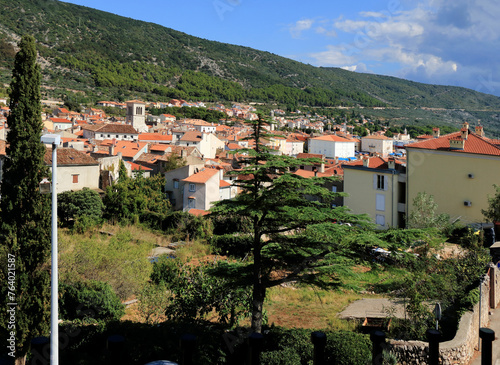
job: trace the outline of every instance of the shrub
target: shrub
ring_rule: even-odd
[[[372,345],[368,335],[345,331],[338,331],[336,332],[328,332],[327,335],[326,355],[327,359],[327,364],[346,365],[355,365],[366,364],[371,357]]]
[[[94,222],[99,222],[102,218],[104,205],[98,193],[85,187],[83,190],[72,192],[73,191],[68,191],[58,194],[58,215],[64,223],[68,224],[71,221],[79,219],[85,219],[86,224],[90,224]]]
[[[60,305],[61,317],[68,320],[82,319],[109,320],[119,320],[125,313],[123,305],[109,284],[103,282],[91,280],[85,282],[61,283],[59,289],[61,294]]]
[[[252,245],[252,237],[249,235],[237,235],[227,234],[218,236],[214,235],[208,240],[213,249],[220,254],[225,255],[237,257],[243,257],[251,251]]]
[[[212,228],[211,221],[203,217],[197,217],[187,212],[179,211],[175,211],[166,217],[163,224],[163,228],[168,234],[172,234],[174,240],[197,239],[201,239],[209,237],[212,235]]]
[[[301,358],[298,353],[294,350],[289,348],[284,348],[286,349],[265,352],[261,354],[261,364],[264,365],[302,365]]]

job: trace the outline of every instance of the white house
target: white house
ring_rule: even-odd
[[[393,148],[394,140],[385,136],[381,135],[373,135],[369,136],[361,137],[361,151],[381,155],[382,157],[386,157],[393,152]]]
[[[206,133],[195,131],[184,132],[184,135],[180,138],[176,144],[180,146],[192,147],[196,147],[202,154],[204,158],[215,158],[217,149],[224,149],[225,144],[212,133]]]
[[[95,190],[99,188],[99,183],[100,171],[99,162],[90,156],[84,153],[71,148],[63,148],[57,148],[57,171],[58,175],[57,182],[57,193],[61,193],[65,191],[74,191],[81,190],[86,187]],[[52,169],[52,152],[50,148],[47,148],[44,158],[44,163]]]
[[[130,125],[124,124],[107,123],[109,124],[86,125],[82,127],[83,133],[83,138],[101,140],[110,139],[130,141],[137,141],[139,134],[135,128]]]
[[[350,140],[345,138],[334,135],[325,135],[309,139],[309,153],[317,154],[321,154],[328,158],[333,158],[338,157],[343,158],[347,158],[355,156],[355,141]]]

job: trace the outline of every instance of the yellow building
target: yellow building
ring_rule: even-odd
[[[344,199],[344,205],[348,207],[353,214],[368,214],[372,219],[380,228],[401,227],[405,227],[405,193],[406,177],[404,164],[392,158],[371,157],[365,159],[347,163],[342,166],[344,171],[344,192],[348,194]]]
[[[438,206],[438,213],[448,213],[452,219],[458,219],[465,224],[484,222],[485,219],[480,210],[488,207],[488,195],[494,195],[495,191],[493,184],[500,184],[500,153],[499,142],[484,137],[483,129],[480,125],[476,127],[475,134],[469,131],[468,124],[465,122],[461,131],[439,137],[439,131],[434,131],[434,138],[408,145],[407,150],[407,215],[411,212],[413,200],[420,191],[433,196]]]

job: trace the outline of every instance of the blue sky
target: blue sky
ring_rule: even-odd
[[[500,96],[500,20],[500,2],[496,0],[370,0],[345,1],[333,0],[311,0],[307,2],[294,0],[199,0],[181,1],[159,0],[86,0],[66,1],[132,18],[152,22],[205,39],[246,46],[266,51],[316,66],[341,67],[352,71],[388,75],[426,83],[460,86],[483,92]]]

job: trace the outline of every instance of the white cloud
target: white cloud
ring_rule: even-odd
[[[340,44],[330,44],[325,51],[311,54],[318,65],[342,67],[351,70],[360,71],[360,64],[370,65],[370,69],[377,74],[374,65],[384,64],[383,72],[417,81],[458,85],[476,89],[478,84],[485,84],[484,80],[488,80],[489,92],[484,86],[482,91],[493,93],[500,95],[500,64],[496,53],[500,46],[500,22],[496,19],[500,11],[500,3],[496,0],[424,0],[417,3],[406,2],[397,9],[382,9],[378,11],[367,11],[359,13],[357,17],[334,19],[332,23]],[[390,64],[394,71],[388,71]]]
[[[335,37],[337,36],[337,32],[335,30],[331,29],[332,30],[327,30],[326,28],[322,26],[317,26],[315,30],[317,34],[322,34],[328,37]]]
[[[289,30],[293,38],[299,38],[301,35],[303,31],[308,30],[311,28],[314,23],[314,19],[305,19],[297,21],[294,25],[293,25],[289,27]]]

